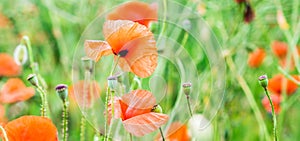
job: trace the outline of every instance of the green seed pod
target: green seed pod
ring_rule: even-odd
[[[190,93],[191,88],[192,84],[193,83],[188,82],[187,83],[183,83],[182,88],[183,86],[183,90],[185,95],[189,95]]]
[[[57,85],[55,89],[57,94],[58,94],[58,96],[63,100],[61,101],[65,102],[68,96],[68,89],[67,85],[63,84],[58,84],[60,85]]]
[[[258,78],[258,79],[261,86],[265,88],[268,86],[268,80],[267,75],[263,75]]]

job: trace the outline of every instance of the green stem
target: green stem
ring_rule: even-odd
[[[133,141],[133,137],[131,133],[129,133],[130,137],[130,141]]]
[[[48,117],[47,110],[48,112],[48,104],[47,95],[45,91],[42,87],[38,85],[37,88],[37,89],[39,92],[41,97],[42,103],[42,109],[43,113],[42,116],[44,116]]]
[[[165,138],[162,130],[160,126],[159,129],[159,130],[163,141],[165,141]]]
[[[80,141],[85,141],[85,133],[86,121],[84,116],[82,114],[81,118],[81,122],[80,135]]]
[[[226,61],[233,75],[235,75],[236,78],[239,84],[243,90],[249,103],[251,107],[254,112],[255,117],[257,121],[261,131],[263,131],[266,140],[269,141],[271,140],[270,136],[267,130],[267,126],[266,125],[259,109],[257,103],[256,103],[250,88],[249,87],[246,82],[244,78],[237,72],[236,67],[231,57],[232,56],[227,56],[226,59]]]
[[[115,70],[120,58],[120,56],[118,55],[113,67],[110,73],[110,76],[112,76]]]
[[[109,135],[107,135],[107,133],[109,130],[108,131],[107,126],[108,122],[107,124],[108,118],[108,106],[109,96],[113,95],[111,94],[111,90],[108,86],[106,91],[105,106],[105,113],[106,111],[105,120],[105,128],[104,126],[105,130],[105,140],[108,140]],[[110,73],[110,76],[112,76],[115,70],[120,58],[120,56],[118,55],[113,67]],[[113,99],[111,96],[110,99]],[[113,109],[112,110],[113,112]]]
[[[44,117],[46,116],[46,113],[47,111],[45,107],[45,103],[43,102],[45,102],[43,93],[41,89],[37,88],[38,91],[40,95],[42,103],[41,106],[40,113],[41,111],[41,116]]]
[[[189,110],[191,117],[193,116],[191,108],[189,95],[186,95],[187,102]]]
[[[63,104],[63,114],[62,116],[63,120],[62,118],[63,122],[62,120],[63,124],[63,128],[62,132],[63,136],[63,141],[67,141],[68,135],[67,131],[68,133],[68,105],[67,101],[64,101]]]
[[[107,126],[108,122],[107,124],[108,120],[108,98],[110,94],[110,89],[108,86],[107,88],[105,102],[105,113],[106,111],[105,116],[105,122],[104,126],[106,127],[104,127],[105,133],[105,139],[104,140],[106,141],[108,139],[107,130]]]
[[[8,136],[7,138],[7,134],[4,128],[0,125],[0,128],[4,137],[5,141],[9,141]]]
[[[265,94],[266,94],[270,103],[272,110],[273,123],[273,127],[274,139],[276,141],[278,140],[277,131],[277,123],[276,116],[273,103],[271,99],[270,95],[266,87],[264,87]]]

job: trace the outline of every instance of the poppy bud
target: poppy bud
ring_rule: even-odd
[[[268,80],[267,75],[263,75],[258,78],[259,80],[260,85],[265,88],[268,86]]]
[[[247,23],[249,23],[254,19],[255,15],[254,11],[253,10],[249,3],[246,2],[245,4],[246,6],[244,13],[244,21]]]
[[[154,106],[151,111],[152,112],[159,113],[163,113],[163,111],[160,105],[154,105]]]
[[[38,87],[39,83],[38,85],[38,80],[36,74],[29,74],[27,78],[27,82],[28,80],[33,86]]]
[[[22,65],[26,63],[28,59],[28,55],[26,46],[22,44],[21,44],[17,46],[14,51],[14,58],[15,62],[19,65]]]
[[[108,82],[108,87],[112,90],[116,90],[117,88],[118,81],[117,76],[111,76],[107,78]]]
[[[94,67],[94,61],[87,57],[82,57],[81,60],[83,63],[84,69],[90,71],[91,73]]]
[[[57,94],[58,94],[58,95],[62,100],[64,103],[66,101],[68,94],[68,89],[67,85],[63,84],[58,84],[60,85],[57,85],[55,89]]]
[[[192,85],[192,83],[188,82],[184,83],[183,82],[182,88],[183,86],[183,90],[185,95],[189,95],[190,94],[190,90]]]

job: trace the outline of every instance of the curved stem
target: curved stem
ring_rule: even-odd
[[[268,99],[272,109],[273,124],[273,126],[274,140],[277,141],[278,140],[277,131],[277,123],[276,116],[273,103],[271,99],[270,95],[266,87],[264,87],[265,94],[267,95]]]
[[[8,136],[7,138],[7,134],[4,128],[0,125],[0,128],[4,137],[5,141],[9,141]]]
[[[160,126],[159,129],[159,130],[163,141],[165,141],[165,138],[162,130]]]

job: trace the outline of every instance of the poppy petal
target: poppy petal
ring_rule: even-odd
[[[0,101],[3,103],[12,103],[20,101],[24,101],[27,100],[32,97],[35,93],[34,89],[30,87],[26,87],[22,80],[18,78],[10,78],[3,86],[1,90]]]
[[[21,67],[18,65],[16,63],[13,58],[9,55],[4,53],[0,53],[0,76],[15,76],[20,74],[21,72]]]
[[[146,3],[135,1],[131,2],[130,2],[120,5],[122,6],[117,7],[116,10],[107,15],[107,19],[110,20],[128,20],[138,22],[143,25],[148,26],[149,22],[157,20],[158,16],[157,11],[157,4],[152,4],[150,5]]]
[[[123,28],[127,29],[128,27],[132,27],[135,23],[131,21],[127,20],[109,20],[105,22],[103,26],[103,34],[106,40],[107,40],[107,38],[111,36],[111,35],[117,31],[118,31]],[[109,43],[111,46],[112,47],[111,43],[109,41]]]
[[[169,115],[157,113],[152,112],[148,113],[133,117],[124,121],[123,122],[124,128],[130,133],[131,133],[136,136],[143,136],[156,130],[164,124],[166,123],[168,119],[168,116]]]
[[[123,57],[130,68],[131,71],[138,76],[144,78],[149,76],[154,72],[157,65],[157,59],[158,55],[155,41],[153,35],[148,35],[150,36],[146,36],[139,38],[135,39],[125,44],[121,50],[128,50],[128,53]],[[120,67],[124,70],[121,66],[127,66],[120,63],[122,63],[123,62],[118,63],[121,64]]]
[[[55,126],[50,119],[44,117],[34,116],[23,116],[19,118],[12,121],[5,125],[5,130],[7,134],[9,141],[56,141],[58,140],[57,135],[57,130]]]
[[[104,30],[103,28],[104,35],[107,41],[111,47],[114,53],[121,56],[120,61],[120,66],[124,71],[128,71],[128,67],[134,73],[138,76],[143,78],[151,75],[154,71],[157,65],[157,56],[158,56],[155,39],[151,31],[146,27],[140,24],[129,21],[123,20],[117,20],[115,21],[107,21],[104,25]],[[114,29],[111,28],[114,27]]]
[[[88,57],[97,62],[102,56],[112,54],[111,48],[107,42],[98,40],[86,40],[84,44],[85,52]]]
[[[127,108],[126,111],[123,111],[124,117],[126,119],[139,115],[150,112],[153,107],[156,103],[156,99],[155,98],[149,91],[143,90],[134,90],[136,91],[131,91],[130,93],[123,96],[122,95],[121,105],[123,107],[122,105],[126,105]],[[125,108],[121,108],[123,109]]]
[[[70,96],[70,100],[75,101],[76,101],[79,106],[82,107],[91,107],[94,101],[100,97],[100,88],[97,82],[95,81],[90,82],[88,83],[83,80],[80,80],[69,87]],[[88,93],[86,94],[88,95],[84,95],[84,92]],[[85,100],[87,101],[84,101]]]
[[[118,97],[114,97],[114,102],[113,100],[114,104],[113,106],[114,108],[114,116],[113,116],[115,119],[120,118],[122,118],[123,114],[122,116],[122,111],[121,107],[120,102],[121,99]],[[108,104],[108,111],[107,109],[108,115],[108,124],[112,123],[111,122],[112,116],[112,104],[111,100]]]

